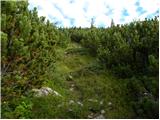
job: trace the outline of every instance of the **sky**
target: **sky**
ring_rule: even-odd
[[[31,10],[35,7],[37,7],[38,12],[38,16],[45,16],[47,20],[48,19],[53,23],[57,23],[58,28],[59,27],[90,27],[91,25],[91,19],[93,18],[94,22],[94,26],[99,27],[108,27],[112,24],[111,23],[112,18],[115,24],[125,24],[131,22],[135,20],[143,20],[146,18],[155,18],[153,17],[159,15],[159,7],[160,5],[159,0],[29,0],[29,7],[27,7]]]

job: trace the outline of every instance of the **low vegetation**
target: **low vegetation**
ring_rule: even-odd
[[[33,10],[28,10],[28,1],[1,1],[1,70],[2,79],[1,80],[1,110],[2,118],[49,118],[98,118],[102,119],[103,118],[159,118],[159,33],[159,25],[158,18],[150,19],[146,19],[143,21],[136,21],[123,25],[116,25],[112,24],[110,28],[97,28],[93,25],[89,28],[58,28],[43,17],[38,17],[36,8]],[[48,87],[57,92],[61,96],[51,95],[36,97],[32,90],[41,88],[43,87]]]

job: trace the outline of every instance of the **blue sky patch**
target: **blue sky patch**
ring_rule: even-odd
[[[68,19],[70,20],[70,23],[73,27],[75,24],[75,19],[73,18]]]
[[[78,26],[85,27],[90,27],[91,23],[91,18],[95,18],[94,25],[97,27],[109,27],[112,19],[114,20],[115,24],[122,24],[131,22],[134,20],[144,20],[144,18],[152,18],[155,16],[159,15],[159,4],[158,0],[107,0],[28,0],[29,4],[28,9],[32,11],[34,7],[37,7],[38,12],[38,16],[43,16],[50,20],[53,23],[58,22],[58,26],[65,27],[74,27],[72,26],[80,27]]]
[[[127,10],[128,9],[123,9],[122,14],[122,16],[129,16],[129,14]]]
[[[83,8],[84,12],[87,12],[88,8],[88,2],[85,3]]]
[[[74,0],[70,0],[69,3],[71,3],[71,4],[75,2]]]
[[[109,16],[113,14],[114,9],[107,7],[108,11],[104,14],[107,16]]]
[[[106,26],[103,22],[100,22],[98,25],[98,27],[102,28]]]
[[[124,22],[125,20],[125,18],[121,18],[120,21],[120,22]]]
[[[135,6],[140,6],[140,4],[139,0],[137,2],[136,0]]]
[[[138,7],[136,10],[136,12],[140,15],[141,15],[147,12],[147,11],[142,8],[144,7]]]
[[[159,10],[155,11],[154,13],[147,15],[147,18],[152,19],[150,18],[154,18],[154,17],[159,15]]]

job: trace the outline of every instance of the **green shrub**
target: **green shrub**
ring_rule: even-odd
[[[139,101],[137,101],[132,103],[133,106],[138,116],[136,117],[139,118],[148,118],[155,119],[159,118],[159,113],[158,115],[159,111],[159,105],[158,101],[154,101],[153,99],[146,97],[141,98]]]
[[[2,118],[9,118],[9,119],[13,118],[20,119],[24,119],[31,118],[32,112],[32,105],[33,105],[30,97],[29,96],[27,97],[22,96],[21,98],[15,98],[9,101],[3,101],[2,108]]]
[[[132,69],[131,69],[130,65],[117,65],[119,66],[114,66],[112,67],[113,73],[117,76],[121,78],[127,78],[132,77],[133,73]]]

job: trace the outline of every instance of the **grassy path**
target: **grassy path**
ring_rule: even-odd
[[[103,118],[134,118],[134,113],[131,107],[128,103],[129,99],[127,95],[126,84],[123,80],[118,80],[114,77],[108,74],[108,72],[100,71],[96,65],[96,59],[88,54],[86,50],[78,44],[74,43],[70,43],[66,49],[58,48],[56,53],[60,56],[58,61],[56,64],[56,69],[52,79],[45,83],[44,82],[44,86],[48,86],[59,92],[63,97],[59,98],[54,96],[49,96],[45,98],[36,98],[32,101],[34,101],[33,118],[98,118],[96,117]]]

